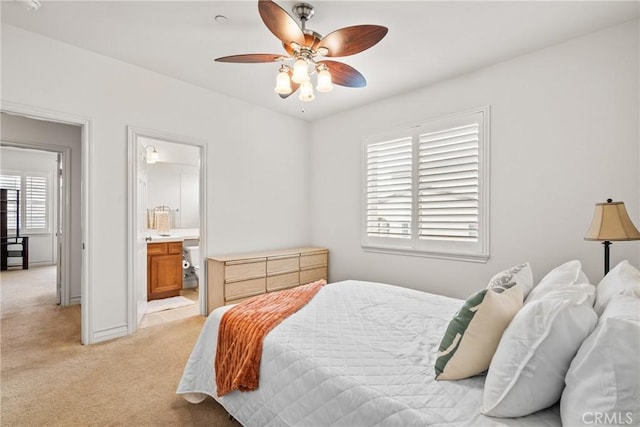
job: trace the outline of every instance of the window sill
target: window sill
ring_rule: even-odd
[[[403,249],[361,245],[362,249],[366,252],[380,253],[396,255],[401,255],[418,257],[422,257],[460,261],[480,263],[486,263],[490,257],[489,254],[477,254],[455,253],[427,252],[427,251],[402,248]]]
[[[30,236],[37,237],[43,237],[51,235],[52,233],[48,231],[40,231],[34,232],[30,231],[26,232],[25,231],[21,231],[20,233],[20,237],[32,237]],[[9,237],[16,238],[15,234],[13,235],[7,236]]]

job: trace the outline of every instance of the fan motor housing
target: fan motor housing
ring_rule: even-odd
[[[302,2],[295,4],[292,8],[292,12],[302,21],[307,21],[312,18],[315,12],[314,8],[311,4]]]

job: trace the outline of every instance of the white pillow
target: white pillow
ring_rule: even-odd
[[[597,287],[595,306],[596,314],[601,315],[610,299],[615,295],[624,293],[630,295],[640,298],[640,271],[634,267],[626,260],[624,260],[611,270],[600,282]]]
[[[559,400],[564,386],[564,377],[576,352],[584,340],[593,329],[598,319],[592,307],[585,303],[579,303],[569,298],[544,298],[525,305],[516,315],[503,335],[490,365],[484,386],[482,414],[499,417],[517,417],[527,415],[552,405]]]
[[[543,297],[546,292],[579,283],[590,283],[588,278],[581,269],[581,262],[577,260],[572,260],[557,267],[550,271],[531,291],[525,301],[525,303],[529,303]]]
[[[526,298],[533,287],[533,276],[531,266],[529,262],[518,265],[502,271],[494,275],[490,280],[486,289],[498,286],[503,286],[511,282],[518,284],[523,293],[523,298]]]
[[[640,381],[638,355],[640,351],[640,299],[626,295],[617,295],[611,299],[596,328],[583,343],[572,362],[565,378],[566,386],[562,394],[560,407],[562,423],[568,426],[603,424],[603,420],[608,424],[634,424],[640,421]],[[601,420],[598,424],[595,417]]]
[[[566,299],[570,299],[580,304],[585,303],[591,307],[593,307],[596,293],[596,288],[593,284],[581,283],[563,287],[562,288],[550,291],[543,296],[542,299],[555,298]]]

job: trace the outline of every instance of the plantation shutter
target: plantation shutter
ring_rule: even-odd
[[[489,256],[489,245],[490,110],[487,106],[407,126],[364,138],[363,196],[362,247],[367,251],[414,255],[485,263]]]
[[[0,188],[11,190],[20,190],[21,184],[21,175],[0,175]],[[19,207],[13,206],[16,204],[11,202],[8,207],[7,216],[7,228],[11,230],[16,230],[17,216],[19,211]],[[8,199],[15,199],[16,191],[8,191]]]
[[[47,226],[47,180],[45,177],[33,176],[25,176],[25,210],[26,208],[25,225],[27,230],[46,230]]]
[[[477,242],[479,222],[479,123],[466,125],[419,135],[419,182],[418,186],[419,198],[419,239],[456,241],[461,242]]]
[[[377,237],[403,239],[411,239],[412,218],[412,138],[409,137],[380,142],[370,143],[366,146],[366,233],[368,237]]]

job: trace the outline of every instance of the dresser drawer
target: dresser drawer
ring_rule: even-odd
[[[297,255],[290,257],[279,257],[271,258],[271,257],[267,259],[267,273],[268,275],[298,271],[300,263],[299,264],[300,257]]]
[[[229,301],[230,300],[265,293],[266,289],[266,280],[264,277],[255,279],[234,282],[225,284],[225,300]]]
[[[315,267],[326,266],[328,265],[328,256],[327,252],[323,252],[319,253],[314,253],[306,255],[302,255],[300,258],[300,268],[302,269]]]
[[[321,267],[305,270],[300,271],[300,284],[302,285],[306,284],[322,279],[327,279],[327,267]]]
[[[225,305],[237,304],[239,303],[247,300],[254,297],[256,295],[251,295],[253,296],[241,297],[237,299],[227,300],[226,300],[224,304]]]
[[[269,292],[292,287],[300,285],[299,279],[299,275],[298,270],[294,272],[271,276],[268,276],[266,280],[267,291]]]
[[[225,277],[224,275],[225,282],[230,282],[261,277],[266,277],[266,260],[255,262],[232,263],[227,263],[225,270]]]

